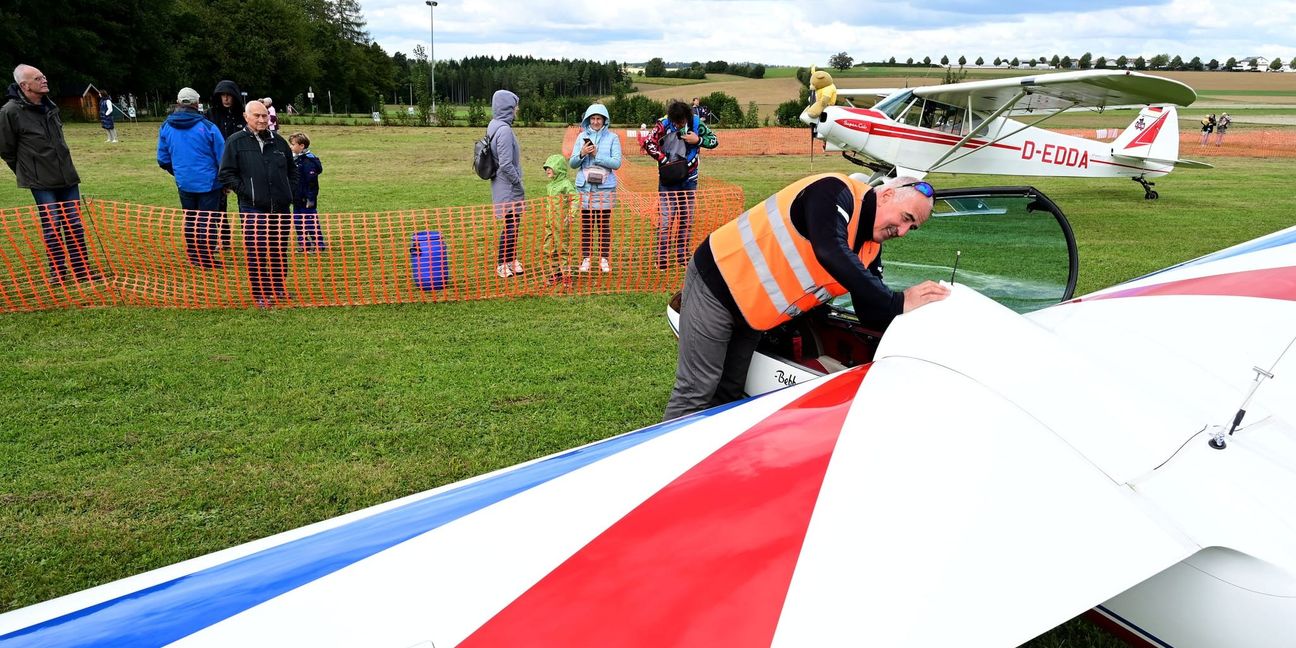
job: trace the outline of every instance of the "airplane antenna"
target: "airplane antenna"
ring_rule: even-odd
[[[953,285],[955,280],[955,276],[958,268],[959,260],[961,257],[961,250],[956,252],[956,256],[952,271],[950,280],[950,284]]]
[[[1258,366],[1251,368],[1255,374],[1255,379],[1246,397],[1236,413],[1226,436],[1231,436],[1237,430],[1246,414],[1246,408],[1261,384],[1266,379],[1271,379],[1275,377],[1273,371],[1281,360],[1296,342],[1296,336],[1292,339],[1267,370]],[[1208,444],[1213,448],[1223,450],[1226,446],[1225,434],[1220,427]]]

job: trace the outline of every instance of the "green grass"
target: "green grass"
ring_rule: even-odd
[[[632,76],[632,80],[636,86],[682,86],[716,82],[716,76],[727,76],[723,75],[708,74],[708,78],[702,79],[691,79],[685,78],[663,77]]]
[[[323,308],[258,311],[177,311],[123,308],[0,315],[0,516],[0,610],[12,609],[642,426],[659,419],[673,379],[675,348],[663,318],[664,293],[580,298],[546,298],[359,308]],[[1208,157],[1217,170],[1181,171],[1157,181],[1162,200],[1147,202],[1131,181],[933,175],[936,186],[1035,184],[1058,202],[1074,223],[1082,261],[1081,294],[1289,225],[1296,199],[1289,188],[1290,161]],[[325,165],[321,198],[325,210],[370,211],[489,202],[489,184],[470,176],[467,153],[478,129],[307,128]],[[87,194],[159,205],[177,204],[173,182],[153,161],[156,126],[122,125],[122,144],[103,144],[97,126],[68,126],[68,136]],[[703,173],[740,184],[750,205],[806,173],[852,169],[839,158],[724,158],[704,155]],[[544,195],[540,163],[561,146],[562,129],[519,129],[529,196]],[[1077,621],[1032,643],[1039,648],[1082,645],[1117,646]],[[31,204],[10,180],[0,187],[0,208]]]

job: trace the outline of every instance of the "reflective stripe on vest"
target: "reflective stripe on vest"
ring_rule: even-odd
[[[811,243],[796,231],[788,211],[796,197],[813,182],[829,177],[844,181],[853,194],[853,205],[847,229],[848,244],[854,241],[858,233],[860,209],[863,197],[871,188],[836,173],[811,176],[793,184],[744,213],[712,234],[710,242],[716,263],[748,324],[758,330],[768,330],[847,291],[815,259]],[[870,240],[862,245],[858,255],[865,267],[875,259],[880,246]]]

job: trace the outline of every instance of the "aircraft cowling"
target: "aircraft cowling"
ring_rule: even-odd
[[[827,151],[849,150],[863,152],[872,131],[873,123],[856,115],[844,111],[839,108],[829,108],[820,122],[816,124],[816,137],[825,141]]]

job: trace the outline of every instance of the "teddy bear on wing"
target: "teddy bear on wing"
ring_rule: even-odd
[[[810,77],[810,85],[813,102],[801,113],[800,118],[803,123],[811,123],[817,121],[825,108],[837,104],[837,89],[830,74],[824,71],[818,70],[812,66]]]

